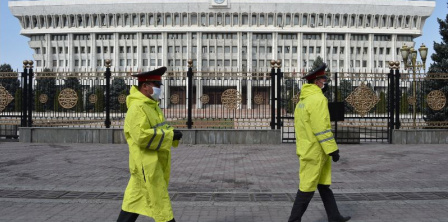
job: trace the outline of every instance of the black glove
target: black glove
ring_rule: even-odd
[[[173,130],[174,135],[173,136],[173,140],[180,140],[182,137],[182,132],[178,130]]]
[[[337,162],[338,161],[340,157],[339,152],[339,150],[337,150],[333,152],[328,155],[332,156],[333,162]]]

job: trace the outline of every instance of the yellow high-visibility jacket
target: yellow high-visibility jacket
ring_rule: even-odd
[[[300,191],[305,192],[311,192],[316,190],[318,184],[331,185],[331,157],[327,155],[339,149],[338,148],[332,133],[327,100],[318,86],[314,84],[304,84],[300,94],[300,100],[295,109],[294,118],[294,122],[296,137],[296,152],[298,156],[300,164],[299,177],[300,181],[299,186]]]
[[[122,206],[122,210],[148,216],[154,218],[156,222],[165,222],[173,219],[173,214],[168,189],[170,175],[171,157],[170,151],[173,144],[173,128],[166,123],[162,112],[159,107],[158,102],[148,98],[139,91],[135,85],[130,89],[130,94],[126,100],[128,109],[124,125],[124,132],[129,148],[129,167],[131,176],[124,195]]]

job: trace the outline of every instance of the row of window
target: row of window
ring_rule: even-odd
[[[238,39],[237,33],[202,33],[202,39],[231,39],[235,40]],[[293,40],[298,39],[298,33],[278,33],[279,39],[288,40]],[[368,41],[369,37],[368,34],[350,34],[350,40],[361,41]],[[142,33],[142,39],[162,39],[162,33]],[[252,38],[254,40],[264,40],[262,39],[272,40],[272,34],[267,34],[253,33]],[[322,40],[322,34],[306,34],[307,33],[303,34],[303,40]],[[326,40],[345,40],[345,34],[332,34],[330,33],[326,35]],[[168,39],[187,39],[187,33],[168,33]],[[374,41],[391,41],[393,35],[374,35]],[[119,34],[119,39],[124,39],[137,40],[137,33],[130,33],[128,34]],[[97,40],[110,40],[114,39],[114,34],[97,34],[96,37]],[[90,34],[74,34],[74,40],[90,40]],[[397,41],[413,41],[413,37],[408,35],[397,35]],[[51,40],[59,41],[60,40],[67,40],[67,35],[51,35]],[[36,41],[45,40],[45,35],[31,35],[31,41]],[[247,33],[242,33],[242,40],[247,39]],[[192,33],[192,39],[197,39],[197,33]]]
[[[250,14],[246,13],[184,13],[142,13],[140,14],[94,14],[72,15],[40,15],[42,16],[31,15],[22,17],[22,27],[27,28],[43,28],[100,27],[165,26],[269,26],[285,27],[302,26],[315,27],[319,26],[328,27],[357,27],[416,28],[421,19],[419,16],[401,15],[380,15],[348,14],[340,14],[292,13],[254,13]]]
[[[238,46],[202,46],[202,53],[238,53]],[[272,46],[259,46],[261,47],[252,46],[252,54],[254,55],[258,53],[263,54],[268,53],[272,53]],[[290,53],[296,54],[298,50],[297,46],[278,46],[277,49],[278,53]],[[321,47],[308,46],[302,46],[302,53],[306,54],[307,53],[312,54],[314,53],[321,54]],[[162,46],[143,46],[142,51],[144,53],[162,53]],[[390,55],[392,49],[388,47],[373,47],[373,54],[384,55],[382,54]],[[168,46],[168,53],[187,53],[187,46]],[[137,53],[137,46],[119,46],[119,53]],[[326,54],[344,54],[345,47],[327,47]],[[350,47],[350,54],[368,54],[368,47]],[[97,46],[96,53],[114,53],[114,46]],[[86,47],[82,46],[80,47],[74,47],[74,54],[85,53],[91,53],[91,47]],[[63,48],[65,48],[65,54],[68,54],[68,47],[52,47],[52,54],[64,54]],[[41,48],[34,48],[35,54],[46,54],[46,46]],[[247,47],[243,45],[242,50],[243,55],[247,52]],[[191,52],[195,53],[198,47],[193,47]],[[400,55],[400,48],[397,48],[397,55]]]
[[[237,59],[223,59],[213,60],[202,59],[201,63],[203,67],[223,67],[238,67]],[[142,64],[144,67],[149,66],[162,66],[162,59],[143,59]],[[361,68],[367,68],[368,60],[350,60],[350,67]],[[126,66],[137,66],[138,59],[119,59],[119,66],[125,67]],[[168,66],[187,66],[187,59],[168,59]],[[252,67],[270,67],[270,60],[252,60]],[[346,60],[331,60],[327,60],[327,64],[328,64],[332,67],[338,67],[343,68]],[[91,64],[90,60],[80,60],[76,59],[74,62],[74,67],[89,67]],[[297,67],[297,59],[285,59],[282,61],[285,67]],[[52,63],[53,67],[64,66],[68,66],[68,60],[53,60]],[[374,60],[373,68],[383,68],[385,63],[384,61],[380,61]],[[36,67],[45,67],[45,59],[42,64],[42,60],[36,60]],[[96,65],[97,67],[101,67],[105,64],[104,60],[98,59]],[[305,61],[304,59],[303,63],[304,67],[314,62],[313,60]],[[242,64],[247,64],[247,60],[243,60]]]

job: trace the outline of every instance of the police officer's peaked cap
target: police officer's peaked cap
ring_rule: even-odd
[[[317,68],[313,71],[309,73],[303,77],[301,78],[303,79],[307,79],[308,81],[313,80],[319,78],[327,78],[327,76],[325,74],[325,70],[327,67],[327,66],[324,62],[322,65]]]
[[[167,68],[165,67],[161,67],[151,71],[143,72],[136,74],[131,75],[138,78],[138,82],[149,82],[147,81],[158,82],[161,86],[161,80],[162,75],[166,72]]]

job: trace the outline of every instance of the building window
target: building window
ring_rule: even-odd
[[[239,19],[238,14],[234,14],[233,17],[233,26],[239,26]]]

